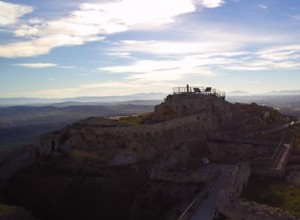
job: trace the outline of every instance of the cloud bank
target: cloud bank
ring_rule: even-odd
[[[0,1],[0,26],[4,26],[13,24],[17,22],[19,18],[26,14],[30,13],[33,11],[33,7],[22,5],[14,4],[2,1]]]
[[[17,66],[20,66],[30,68],[46,68],[53,67],[57,66],[57,64],[49,63],[20,63],[16,64],[13,65]]]
[[[172,23],[177,16],[196,11],[198,7],[212,8],[222,6],[223,0],[183,0],[179,1],[167,0],[123,0],[119,1],[94,3],[82,3],[77,10],[73,11],[67,16],[47,21],[37,18],[33,18],[18,26],[13,33],[17,37],[24,40],[0,46],[0,57],[14,58],[17,57],[30,57],[49,53],[53,48],[65,46],[81,45],[88,42],[95,41],[101,41],[108,35],[136,29],[147,29],[160,26],[165,24]],[[8,24],[15,23],[20,16],[33,11],[33,8],[29,6],[17,5],[1,2],[3,7],[7,8],[6,12],[0,12],[0,24]]]

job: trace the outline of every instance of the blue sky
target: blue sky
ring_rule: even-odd
[[[241,90],[259,93],[275,90],[300,90],[300,1],[296,0],[148,0],[86,0],[58,1],[14,0],[12,1],[0,1],[0,97],[55,97],[96,96],[123,95],[147,92],[171,92],[173,86],[183,86],[188,83],[194,86],[212,86],[225,91]]]

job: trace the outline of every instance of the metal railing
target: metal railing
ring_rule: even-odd
[[[226,94],[227,93],[223,92],[211,87],[207,87],[205,88],[200,86],[196,87],[193,87],[188,86],[184,87],[174,87],[173,90],[173,94],[197,94],[210,95],[215,96],[221,98],[225,100]]]

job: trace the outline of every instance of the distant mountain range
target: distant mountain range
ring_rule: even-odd
[[[290,95],[300,95],[300,90],[281,90],[279,91],[272,91],[264,93],[260,93],[256,94],[245,91],[232,91],[227,93],[228,96],[273,96]]]
[[[300,90],[282,90],[280,91],[272,91],[266,94],[273,95],[300,95]]]
[[[122,104],[145,105],[155,105],[160,103],[168,94],[164,93],[140,93],[136,94],[120,96],[89,96],[83,97],[61,98],[24,98],[20,97],[16,98],[0,98],[0,107],[15,106],[19,106],[23,105],[30,106],[47,106],[64,107],[68,106],[89,105],[109,105]],[[300,90],[289,90],[273,91],[265,93],[255,94],[245,91],[236,90],[238,91],[232,91],[227,93],[228,97],[264,96],[277,96],[296,95],[300,95]]]
[[[125,102],[129,104],[149,104],[147,103],[153,104],[151,101],[155,100],[155,104],[156,102],[164,100],[162,99],[168,95],[164,93],[140,93],[136,94],[121,96],[91,96],[83,97],[63,98],[62,99],[56,98],[49,99],[45,98],[0,98],[0,106],[15,106],[19,105],[36,106],[52,105],[53,106],[62,106],[83,105],[97,105],[106,104],[104,105],[112,104],[116,104],[120,103]]]
[[[251,95],[251,93],[244,91],[230,91],[232,92],[228,92],[227,95],[230,96],[244,96]]]

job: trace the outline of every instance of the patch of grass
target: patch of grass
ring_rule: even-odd
[[[279,207],[286,211],[287,211],[298,218],[300,217],[300,187],[293,186],[288,184],[282,179],[278,179],[259,177],[251,177],[247,187],[243,192],[242,196],[248,200],[269,205],[275,207]]]
[[[133,124],[137,125],[141,124],[141,123],[147,116],[147,114],[141,114],[139,115],[126,116],[119,118],[119,120],[120,122]]]
[[[3,215],[8,214],[9,214],[15,211],[16,207],[6,205],[2,204],[0,204],[0,214],[5,214]]]

